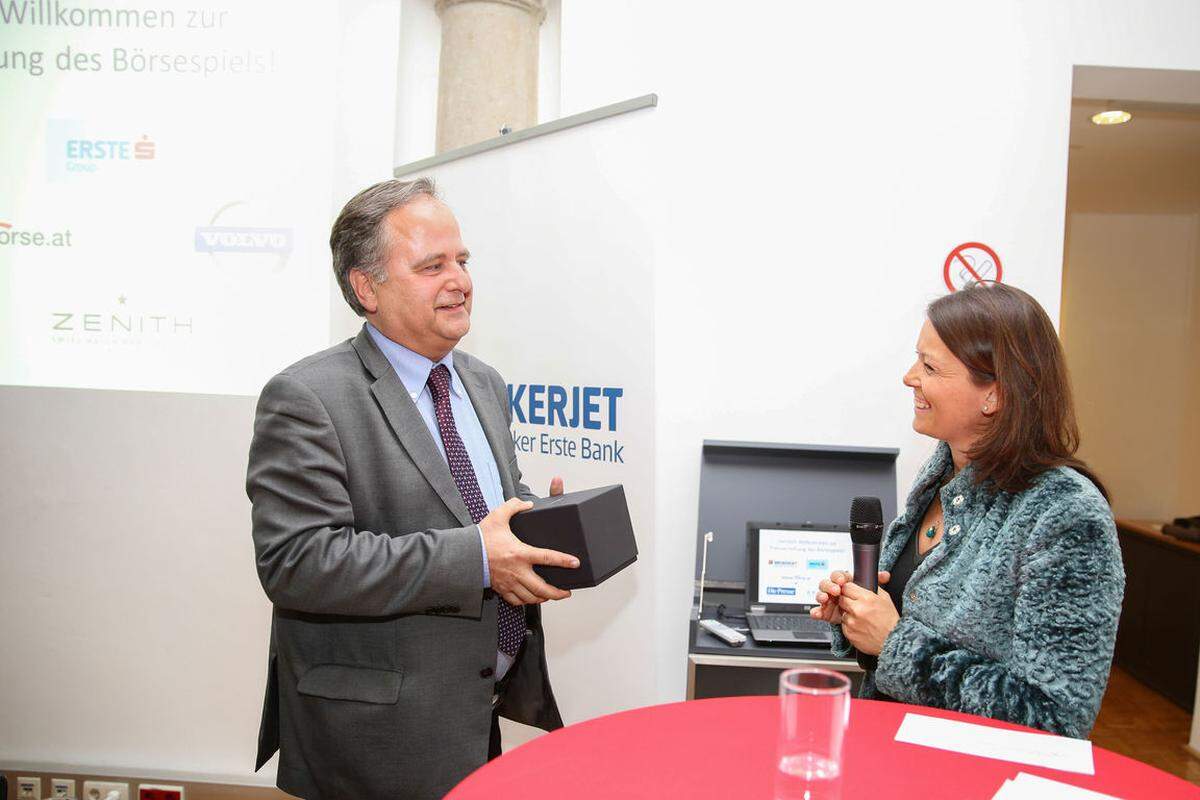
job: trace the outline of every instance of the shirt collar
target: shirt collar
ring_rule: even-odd
[[[448,352],[440,361],[435,362],[388,338],[369,322],[365,324],[371,337],[392,366],[411,397],[416,400],[425,389],[430,372],[436,364],[445,364],[449,370],[451,391],[461,399],[464,395],[462,385],[453,364],[453,351]]]

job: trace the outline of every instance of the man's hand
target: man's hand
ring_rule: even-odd
[[[532,569],[534,564],[572,568],[577,568],[580,564],[575,557],[561,552],[528,546],[520,541],[510,530],[510,520],[515,513],[532,508],[532,503],[512,497],[502,505],[494,509],[479,523],[488,560],[492,589],[511,605],[538,604],[548,600],[561,600],[571,596],[571,592],[553,587],[540,578]],[[558,487],[561,494],[561,479]]]
[[[556,475],[551,481],[549,489],[549,496],[557,496],[563,494],[564,490],[564,483],[562,478]]]

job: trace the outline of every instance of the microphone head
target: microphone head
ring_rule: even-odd
[[[882,538],[883,526],[881,501],[876,497],[860,496],[853,499],[850,511],[850,531],[852,541],[857,545],[879,545]]]
[[[850,521],[851,525],[863,524],[868,525],[883,525],[883,519],[881,502],[879,498],[870,496],[858,496],[853,499],[850,510]]]

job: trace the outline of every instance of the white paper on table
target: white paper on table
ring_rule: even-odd
[[[1007,779],[991,800],[1120,800],[1116,797],[1022,772],[1014,779]]]
[[[896,741],[909,743],[972,755],[1010,761],[1090,775],[1095,774],[1091,741],[1044,734],[1000,729],[987,726],[911,713],[907,713],[895,736]]]

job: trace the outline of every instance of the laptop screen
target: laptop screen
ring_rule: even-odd
[[[852,553],[849,532],[808,528],[797,529],[764,527],[758,530],[757,575],[757,595],[752,602],[767,605],[815,605],[819,583],[835,570],[852,571]]]

